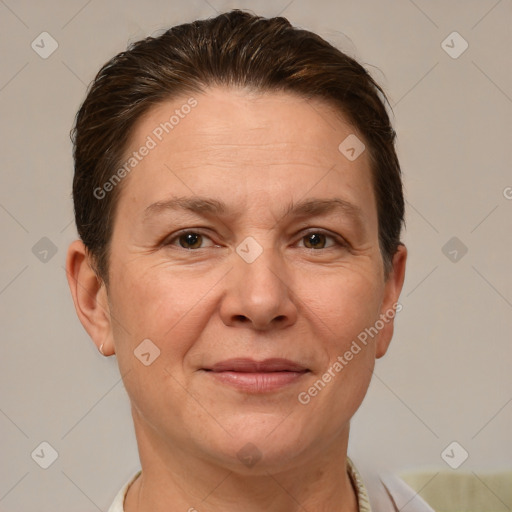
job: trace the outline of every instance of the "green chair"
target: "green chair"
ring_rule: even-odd
[[[403,472],[399,476],[426,501],[437,512],[512,512],[512,471],[506,471],[490,473],[468,471],[464,472],[441,470],[429,472]]]

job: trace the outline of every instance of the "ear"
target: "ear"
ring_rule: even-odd
[[[98,348],[102,347],[102,353],[107,356],[113,354],[115,350],[112,333],[110,311],[106,287],[103,281],[97,275],[92,266],[90,256],[81,240],[76,240],[69,245],[66,261],[66,274],[77,314],[83,326]]]
[[[392,264],[392,269],[385,283],[384,296],[380,313],[380,317],[385,326],[380,330],[376,346],[376,358],[381,358],[387,351],[391,341],[394,329],[394,317],[403,307],[398,303],[399,297],[404,283],[407,253],[406,245],[400,244],[397,249],[393,257]]]

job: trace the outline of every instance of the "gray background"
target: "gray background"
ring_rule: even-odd
[[[0,93],[2,134],[0,208],[1,237],[0,296],[2,335],[0,366],[0,511],[59,511],[106,510],[118,489],[140,467],[128,401],[114,357],[105,359],[99,354],[76,317],[64,271],[67,246],[76,237],[71,192],[73,172],[69,131],[85,90],[102,64],[133,41],[172,25],[210,16],[233,7],[248,8],[267,17],[281,14],[297,25],[314,31],[362,62],[385,88],[393,106],[407,201],[407,229],[403,236],[410,254],[393,343],[386,357],[378,361],[368,396],[353,420],[349,454],[362,469],[377,464],[399,472],[414,469],[449,470],[440,453],[455,440],[470,454],[458,471],[480,473],[512,466],[512,384],[511,369],[512,287],[512,183],[511,162],[512,90],[511,53],[512,45],[512,4],[511,0],[451,1],[401,0],[387,1],[191,1],[31,1],[0,0],[0,31],[2,58]],[[47,469],[42,469],[30,455],[45,440],[58,452],[58,459]],[[45,30],[59,43],[56,51],[44,60],[30,45]],[[457,58],[450,57],[441,43],[456,30],[470,46]],[[447,40],[454,52],[461,49],[461,40]]]

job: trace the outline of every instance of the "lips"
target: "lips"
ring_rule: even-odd
[[[222,361],[215,364],[210,368],[205,368],[206,375],[210,376],[217,382],[223,385],[229,386],[245,393],[260,394],[279,390],[299,381],[303,376],[309,372],[309,369],[298,363],[290,360],[279,358],[266,359],[262,361],[257,361],[250,359],[239,358]]]
[[[231,359],[216,363],[209,370],[216,372],[222,372],[229,371],[233,372],[252,373],[291,372],[303,372],[308,371],[308,369],[296,362],[280,358],[273,358],[264,360],[259,362],[251,359]]]

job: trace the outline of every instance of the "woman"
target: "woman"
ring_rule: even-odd
[[[75,171],[73,190],[77,228],[81,239],[70,244],[67,260],[68,279],[78,316],[103,356],[116,355],[130,401],[142,469],[120,490],[109,511],[341,511],[396,510],[394,490],[381,487],[369,492],[347,453],[350,421],[366,394],[376,358],[383,357],[390,343],[404,277],[407,252],[400,239],[404,210],[400,169],[394,147],[395,135],[380,96],[384,94],[362,66],[313,33],[293,28],[285,18],[264,19],[236,9],[215,18],[174,27],[160,36],[139,41],[107,63],[98,73],[77,115],[73,132]],[[432,510],[418,499],[417,510]]]

